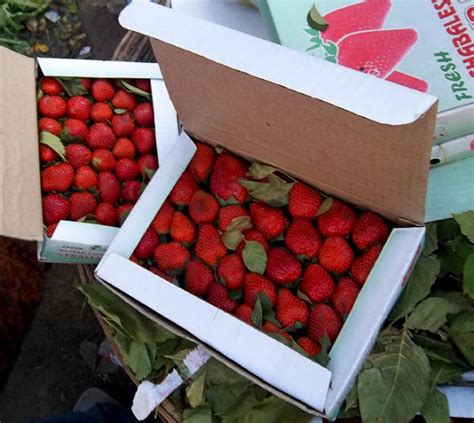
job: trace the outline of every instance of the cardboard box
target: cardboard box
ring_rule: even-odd
[[[334,417],[371,349],[381,326],[407,280],[424,238],[424,207],[433,129],[436,117],[437,98],[350,70],[214,24],[197,20],[151,3],[132,3],[120,15],[121,26],[149,35],[173,102],[188,134],[210,144],[224,147],[239,155],[273,165],[333,196],[380,213],[400,227],[393,230],[330,353],[331,360],[328,368],[324,368],[262,333],[128,260],[140,239],[193,155],[196,147],[184,131],[176,142],[166,161],[161,165],[96,270],[96,277],[148,317],[206,345],[215,356],[263,387],[309,412]]]
[[[118,228],[95,224],[66,221],[61,221],[52,237],[48,238],[43,235],[43,227],[41,197],[36,102],[36,77],[39,72],[45,76],[78,77],[142,78],[151,80],[158,156],[165,158],[172,142],[178,134],[178,123],[176,113],[170,100],[158,64],[85,60],[55,59],[40,58],[36,61],[0,47],[0,64],[2,83],[0,87],[0,96],[1,126],[3,130],[0,134],[0,183],[3,193],[0,199],[0,234],[11,237],[38,241],[38,256],[41,261],[50,262],[81,263],[98,263],[118,230]]]

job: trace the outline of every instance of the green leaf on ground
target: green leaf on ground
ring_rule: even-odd
[[[437,223],[430,223],[426,225],[426,233],[423,251],[422,252],[423,255],[427,256],[431,254],[438,249],[437,227]]]
[[[186,396],[191,407],[195,408],[203,404],[205,397],[204,393],[206,377],[206,371],[202,371],[196,379],[192,381],[186,388]]]
[[[250,386],[252,382],[245,380],[235,382],[223,385],[213,385],[206,390],[206,394],[207,400],[211,403],[214,413],[219,416],[227,412],[230,408],[238,403],[242,395]]]
[[[474,366],[474,332],[466,332],[450,331],[449,333],[450,337],[454,343],[461,353],[471,366]]]
[[[421,414],[427,423],[449,423],[450,421],[449,406],[448,401],[444,393],[443,393],[436,388],[434,388],[428,395],[426,400],[421,410]]]
[[[201,406],[196,408],[188,408],[183,411],[183,423],[213,423],[212,410],[210,404],[205,404]]]
[[[474,309],[469,310],[465,310],[459,313],[451,319],[449,325],[451,329],[456,331],[463,332],[467,332],[474,331]]]
[[[472,299],[474,299],[474,252],[468,256],[464,265],[463,272],[463,280],[464,284],[463,287],[463,291]]]
[[[249,412],[252,408],[260,403],[262,399],[261,397],[266,395],[266,392],[262,389],[255,385],[248,388],[239,399],[238,403],[230,407],[223,413],[219,416],[222,418],[222,423],[240,423],[245,415]]]
[[[206,365],[206,371],[207,375],[206,382],[207,385],[214,385],[231,384],[236,382],[245,380],[245,378],[215,359],[211,358]]]
[[[274,396],[270,396],[247,412],[240,421],[242,423],[268,423],[272,422],[277,423],[281,422],[302,423],[309,423],[313,417],[292,405]]]
[[[474,243],[474,210],[470,210],[472,211],[467,211],[460,214],[454,214],[453,216],[456,221],[459,225],[462,233],[468,238],[471,243]]]
[[[243,251],[242,255],[243,261],[246,267],[250,272],[254,272],[263,275],[266,269],[267,261],[267,255],[265,250],[261,243],[254,241],[246,241]]]
[[[460,381],[462,374],[467,370],[464,367],[453,363],[448,363],[438,360],[430,360],[431,374],[432,375],[431,386],[433,388],[438,385],[456,382]]]
[[[462,275],[464,270],[464,266],[468,256],[474,253],[474,245],[465,238],[461,237],[446,242],[438,254],[441,260],[441,271],[444,273],[452,273],[456,275]]]
[[[41,131],[40,136],[40,143],[44,144],[51,148],[53,150],[60,156],[62,160],[65,160],[65,147],[59,137],[49,132],[45,131]]]
[[[128,357],[128,363],[130,370],[134,373],[138,380],[143,380],[151,373],[152,369],[152,364],[148,349],[147,349],[146,344],[131,341]]]
[[[426,330],[435,333],[447,322],[448,314],[458,313],[461,309],[458,305],[442,298],[437,298],[431,297],[421,302],[409,316],[405,324],[408,328],[422,330]]]

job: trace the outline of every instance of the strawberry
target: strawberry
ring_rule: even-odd
[[[92,165],[96,170],[100,172],[105,171],[114,171],[116,167],[117,162],[113,154],[110,150],[106,149],[96,149],[92,154]]]
[[[69,118],[64,121],[64,127],[61,136],[68,142],[72,142],[76,141],[81,142],[85,142],[89,131],[88,128],[84,122],[76,119]]]
[[[131,204],[123,204],[119,206],[118,206],[116,210],[116,218],[118,222],[118,223],[120,227],[124,223],[127,218],[133,207],[133,205]]]
[[[325,240],[320,248],[318,256],[320,264],[328,271],[335,272],[340,274],[348,270],[352,263],[354,256],[354,254],[351,248],[345,239],[340,237],[330,237]]]
[[[132,180],[136,179],[139,174],[139,168],[137,164],[134,160],[130,159],[120,159],[116,165],[115,172],[117,176],[121,181],[125,181]]]
[[[245,216],[249,216],[249,215],[246,209],[239,205],[230,205],[222,207],[219,211],[218,220],[218,226],[220,231],[225,232],[232,221],[232,220],[236,218]]]
[[[151,128],[138,127],[134,130],[132,134],[131,139],[135,145],[137,149],[141,154],[145,154],[150,153],[156,150],[156,145],[155,130]]]
[[[220,235],[216,227],[207,223],[202,225],[199,229],[197,241],[195,247],[195,254],[203,261],[210,266],[215,267],[218,263],[220,259],[226,255],[227,250],[223,243]]]
[[[64,192],[69,190],[72,184],[74,177],[74,170],[72,166],[68,163],[63,162],[48,167],[41,171],[41,186],[43,191],[46,192],[56,191],[57,192]]]
[[[76,189],[81,190],[88,190],[96,187],[98,179],[95,171],[89,166],[80,166],[76,171],[73,184]]]
[[[146,79],[134,79],[130,80],[130,83],[138,88],[143,91],[150,93],[151,91],[151,85],[150,80]]]
[[[155,250],[159,243],[158,235],[156,233],[152,228],[148,228],[137,245],[135,249],[133,254],[139,259],[147,259],[153,256]]]
[[[69,200],[60,196],[56,194],[49,194],[42,198],[43,218],[45,225],[50,225],[69,218],[70,216],[70,207]]]
[[[103,123],[95,123],[90,129],[89,133],[87,137],[86,142],[92,150],[101,149],[106,149],[111,150],[114,144],[115,144],[116,138],[111,128],[107,124]]]
[[[47,237],[50,238],[52,238],[53,235],[56,229],[57,229],[58,223],[53,223],[55,224],[48,225],[45,232]]]
[[[151,177],[157,169],[158,167],[158,162],[156,154],[147,154],[140,156],[137,161],[137,164],[142,175],[142,176],[146,176]]]
[[[367,252],[364,253],[353,261],[350,272],[355,281],[362,285],[365,283],[382,249],[381,245],[376,244],[369,248]]]
[[[119,200],[121,187],[115,175],[110,172],[100,172],[98,176],[98,182],[97,186],[98,188],[99,194],[103,202],[114,204]]]
[[[66,113],[69,118],[75,119],[83,121],[87,121],[89,119],[91,106],[89,101],[86,97],[82,96],[73,96],[67,100],[67,108]]]
[[[211,304],[217,307],[226,312],[231,313],[236,309],[238,305],[237,301],[230,299],[228,296],[226,288],[218,282],[213,282],[210,286],[206,297],[207,301]]]
[[[195,295],[200,297],[204,297],[207,293],[211,285],[214,281],[214,275],[212,270],[205,264],[195,260],[191,260],[188,264],[186,268],[184,280],[185,285],[184,286],[187,291]]]
[[[308,297],[311,302],[322,302],[330,299],[336,287],[335,283],[331,275],[319,264],[311,264],[305,270],[302,283],[300,284],[299,289],[302,293]]]
[[[415,77],[412,75],[394,70],[394,71],[389,74],[385,79],[394,83],[405,86],[409,88],[417,90],[421,92],[428,92],[429,88],[429,84],[425,80]]]
[[[322,202],[322,197],[316,190],[305,184],[298,182],[291,188],[288,201],[288,210],[290,215],[294,218],[300,218],[313,219],[316,215]]]
[[[171,223],[170,233],[171,237],[174,241],[182,243],[186,246],[193,244],[196,238],[196,229],[194,225],[188,217],[184,214],[182,212],[176,211],[173,215]]]
[[[382,217],[370,211],[365,211],[361,213],[354,226],[351,237],[354,244],[359,250],[364,250],[377,243],[384,243],[388,237],[390,232],[390,228]]]
[[[318,228],[321,234],[326,237],[336,236],[343,237],[350,233],[354,225],[356,218],[354,211],[346,204],[338,200],[334,200],[330,209],[318,217]]]
[[[306,303],[295,295],[288,289],[284,288],[278,293],[276,305],[276,318],[285,328],[293,326],[299,322],[302,326],[306,326],[308,321],[310,310]]]
[[[174,279],[172,276],[168,275],[164,272],[154,266],[151,266],[148,270],[161,278],[169,282],[173,282],[173,278]]]
[[[298,345],[311,357],[318,356],[321,351],[321,346],[310,338],[305,336],[301,337],[297,340]]]
[[[149,102],[142,102],[137,105],[133,111],[135,122],[138,126],[147,127],[154,127],[154,113],[152,104]]]
[[[151,224],[154,230],[160,235],[164,235],[169,233],[174,212],[174,209],[169,200],[167,199],[163,204],[161,208],[156,215]]]
[[[302,257],[306,259],[311,259],[316,257],[321,244],[321,237],[316,229],[308,219],[296,218],[289,226],[284,238],[285,245],[295,256]]]
[[[246,304],[241,304],[237,306],[237,307],[234,311],[234,316],[246,323],[252,326],[254,326],[252,319],[252,315],[253,311],[251,307]]]
[[[217,275],[221,283],[223,283],[227,288],[231,290],[241,288],[244,284],[246,277],[246,269],[240,255],[236,254],[231,254],[223,257],[219,262],[217,269]]]
[[[105,79],[97,79],[92,83],[91,92],[92,96],[96,102],[100,102],[111,101],[114,96],[115,90],[111,82]]]
[[[308,328],[308,336],[314,341],[319,343],[320,339],[326,334],[331,342],[334,342],[342,327],[342,320],[330,306],[325,304],[316,304],[316,305],[310,314]]]
[[[90,114],[91,119],[95,122],[102,122],[104,123],[108,121],[112,118],[113,114],[113,112],[111,108],[107,103],[102,102],[99,102],[92,104]]]
[[[133,204],[137,202],[140,196],[142,188],[142,184],[140,181],[132,180],[131,181],[127,181],[123,183],[121,194],[121,198],[125,201]]]
[[[121,114],[115,114],[111,119],[111,123],[113,131],[117,137],[128,137],[133,133],[135,129],[135,125],[133,121],[130,113],[125,113]]]
[[[39,131],[46,131],[51,133],[57,136],[59,136],[62,129],[61,124],[55,119],[50,118],[46,117],[43,117],[39,119],[38,126]]]
[[[113,204],[102,202],[97,205],[95,212],[95,216],[98,223],[109,226],[116,226],[116,210]]]
[[[56,96],[61,94],[65,91],[64,90],[61,84],[56,78],[52,77],[43,77],[40,82],[40,88],[42,92],[46,95],[51,95]]]
[[[90,78],[80,78],[82,83],[83,88],[88,92],[90,92],[92,83]]]
[[[247,190],[239,182],[239,178],[245,178],[247,173],[248,167],[245,162],[233,155],[227,152],[218,155],[213,168],[210,179],[210,192],[215,195],[221,203],[230,204],[228,203],[236,204],[234,203],[242,204],[246,201],[248,194]]]
[[[181,244],[177,242],[171,242],[166,244],[162,244],[157,247],[154,252],[154,258],[159,269],[169,274],[180,274],[185,268],[190,259],[189,251]]]
[[[256,302],[257,296],[260,292],[266,295],[273,305],[276,303],[277,296],[277,292],[276,287],[272,282],[263,276],[256,273],[248,273],[245,278],[243,293],[244,303],[253,308]]]
[[[189,162],[188,170],[199,184],[207,180],[211,172],[214,163],[215,157],[215,150],[211,147],[205,144],[197,143],[196,146],[197,149],[190,163]]]
[[[128,92],[120,88],[115,94],[111,102],[113,107],[117,109],[123,109],[132,112],[137,105],[136,99],[134,94]]]
[[[91,152],[85,145],[77,143],[66,145],[65,150],[65,154],[66,160],[70,163],[72,167],[77,169],[81,166],[84,166],[89,164],[91,160],[92,156]]]
[[[275,283],[279,285],[294,284],[301,275],[302,273],[302,267],[300,262],[287,250],[281,247],[277,247],[269,251],[266,272],[266,276],[270,278]]]
[[[260,243],[263,247],[267,255],[270,250],[270,246],[264,236],[258,231],[254,229],[248,229],[243,232],[244,238],[244,239],[240,244],[237,249],[236,252],[242,255],[243,250],[245,246],[245,241],[256,241]]]
[[[203,223],[213,223],[216,219],[219,213],[219,204],[215,198],[215,197],[201,190],[197,190],[193,195],[190,200],[189,205],[189,213],[192,219],[195,223],[199,225]]]
[[[85,216],[91,214],[93,214],[96,208],[97,204],[95,197],[91,194],[87,192],[73,192],[69,198],[71,214],[71,218],[76,221],[79,220]]]
[[[260,203],[251,203],[249,207],[251,218],[255,228],[264,235],[266,239],[270,240],[278,237],[283,234],[288,224],[288,222],[282,210]]]
[[[113,153],[118,159],[127,158],[134,158],[135,154],[135,147],[134,145],[129,139],[125,138],[118,138],[113,148]]]
[[[262,330],[266,333],[275,333],[280,335],[290,341],[292,340],[291,336],[286,332],[276,325],[268,321],[266,321],[262,326]]]
[[[189,172],[184,171],[180,177],[172,190],[170,194],[170,199],[174,205],[179,206],[187,206],[193,195],[199,188],[199,187]]]
[[[332,303],[336,311],[342,316],[346,316],[351,310],[356,300],[360,290],[359,286],[349,277],[344,276],[340,278],[332,298]]]
[[[60,96],[56,96],[44,95],[39,99],[38,103],[38,107],[39,111],[42,116],[56,119],[64,116],[66,112],[66,103],[64,99]]]
[[[43,163],[50,163],[59,160],[59,155],[51,148],[45,144],[40,144],[39,148],[40,160]]]

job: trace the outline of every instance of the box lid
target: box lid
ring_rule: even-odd
[[[394,220],[423,224],[429,160],[437,106],[436,98],[280,46],[218,25],[193,18],[152,3],[133,2],[123,11],[119,18],[122,26],[149,36],[172,100],[187,132],[195,137],[278,167],[332,195],[374,210]]]
[[[0,235],[29,240],[41,240],[43,231],[40,185],[40,170],[38,148],[35,73],[35,61],[0,46],[0,208]]]

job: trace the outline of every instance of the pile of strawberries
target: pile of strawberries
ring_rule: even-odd
[[[151,101],[150,80],[118,80],[78,78],[66,79],[44,77],[40,80],[38,100],[40,142],[41,184],[43,195],[43,216],[47,235],[51,236],[60,220],[84,221],[111,226],[120,226],[138,199],[146,183],[158,166],[155,135],[153,107]]]
[[[134,251],[131,260],[227,312],[277,338],[310,357],[318,357],[322,343],[326,347],[335,340],[374,264],[390,231],[390,227],[382,217],[370,211],[357,211],[344,202],[324,196],[308,185],[296,181],[274,168],[256,163],[250,164],[226,151],[219,154],[208,145],[199,143],[195,155]]]

